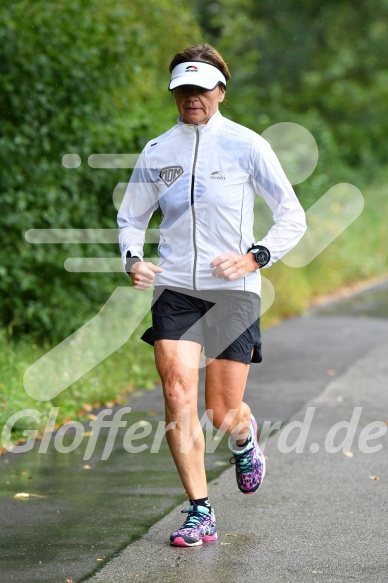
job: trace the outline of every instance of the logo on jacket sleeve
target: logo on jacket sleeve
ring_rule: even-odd
[[[168,187],[176,181],[183,173],[183,168],[180,166],[169,166],[171,167],[166,167],[161,169],[159,175],[160,177],[166,185]]]

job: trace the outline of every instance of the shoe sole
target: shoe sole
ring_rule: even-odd
[[[196,542],[192,543],[188,543],[181,537],[177,537],[173,540],[175,541],[170,541],[170,545],[172,546],[185,547],[190,547],[201,546],[204,542],[206,543],[215,541],[218,537],[217,533],[213,534],[215,535],[207,535],[205,536],[200,540]]]

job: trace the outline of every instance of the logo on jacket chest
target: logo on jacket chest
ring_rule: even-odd
[[[210,178],[210,179],[221,180],[226,180],[225,174],[221,171],[215,171],[211,173]]]
[[[176,181],[183,173],[183,168],[180,166],[171,166],[163,168],[162,168],[159,175],[160,177],[166,185],[168,187]]]

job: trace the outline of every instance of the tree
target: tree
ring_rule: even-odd
[[[317,134],[329,132],[337,146],[343,161],[352,166],[374,167],[386,160],[388,153],[385,137],[388,130],[388,117],[386,113],[387,89],[388,47],[385,37],[388,9],[388,0],[371,0],[361,3],[350,0],[331,0],[321,3],[311,0],[292,1],[252,0],[218,0],[208,3],[203,0],[192,0],[192,6],[211,43],[215,44],[229,61],[232,73],[232,82],[228,91],[231,116],[238,121],[260,131],[272,123],[283,121],[302,121]]]

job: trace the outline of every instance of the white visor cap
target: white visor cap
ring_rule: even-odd
[[[168,89],[171,91],[180,86],[185,85],[193,85],[201,87],[208,90],[213,90],[220,82],[226,87],[226,79],[219,69],[211,64],[200,61],[192,61],[190,62],[185,62],[178,65],[172,70],[170,83]]]

